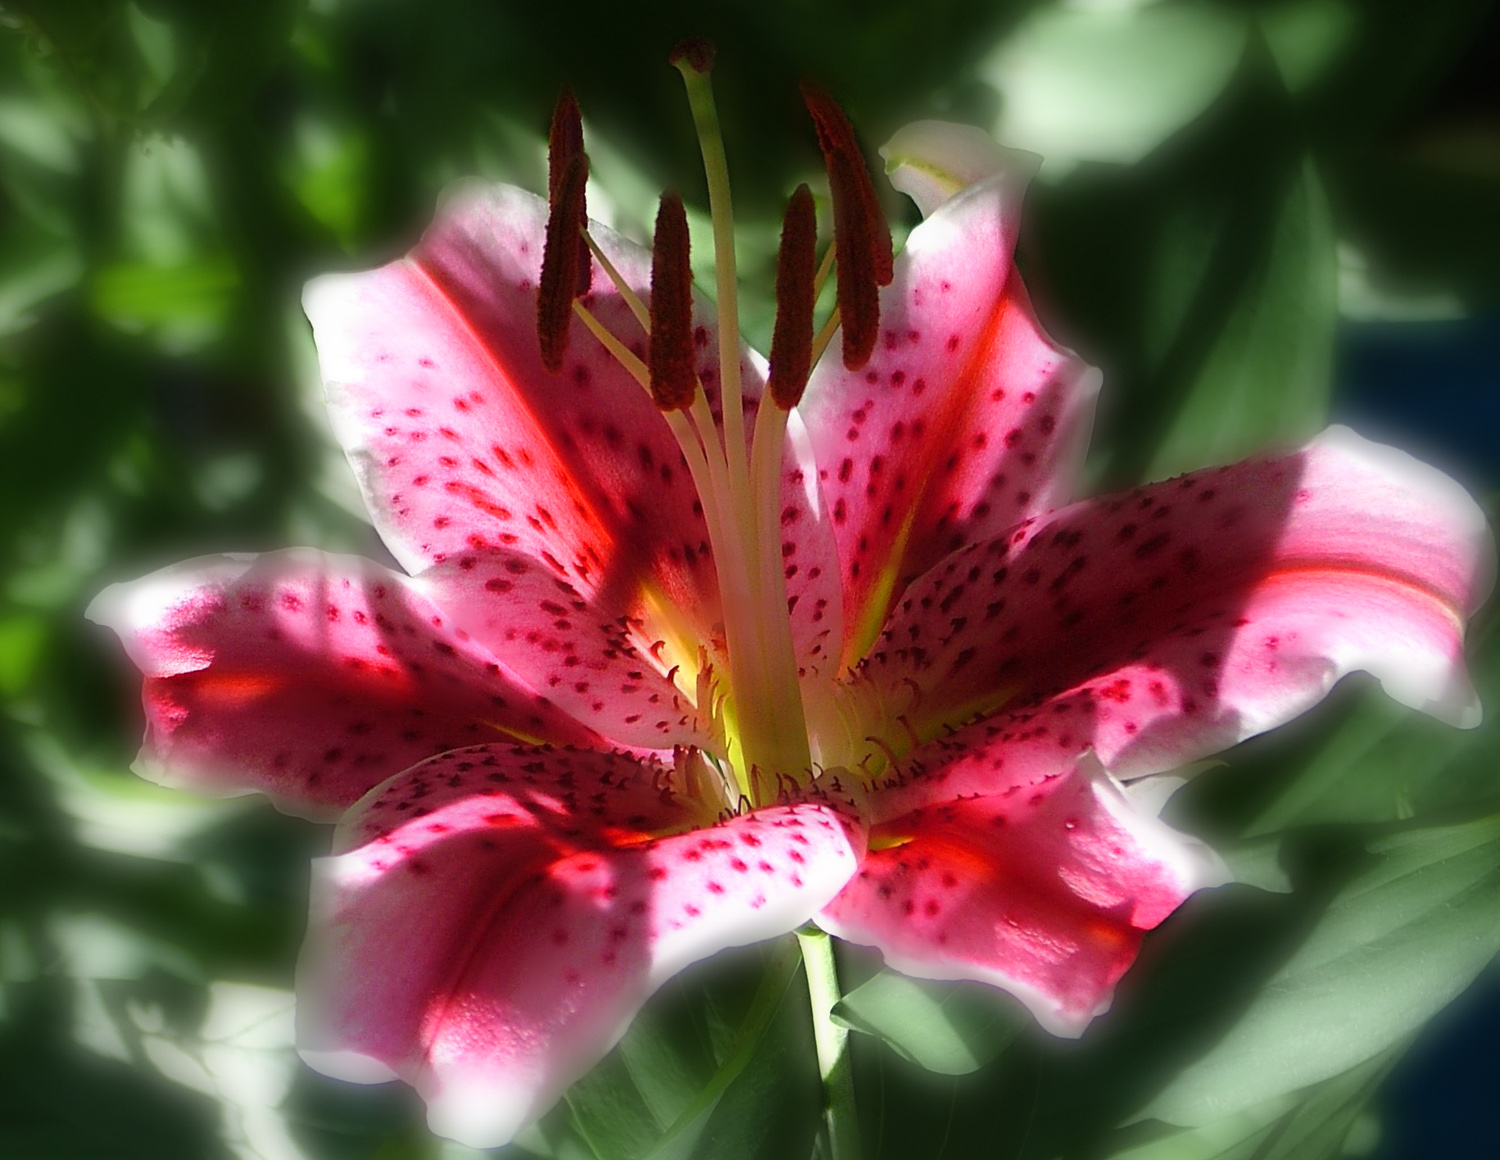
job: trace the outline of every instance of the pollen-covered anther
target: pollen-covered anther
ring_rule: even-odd
[[[811,371],[816,267],[816,211],[810,188],[804,183],[793,194],[787,205],[778,257],[776,287],[776,315],[771,347],[768,392],[777,406],[787,411],[798,405]]]
[[[889,284],[893,277],[893,251],[891,237],[865,159],[848,118],[830,96],[813,86],[804,84],[801,91],[815,126],[828,175],[833,206],[837,281],[837,300],[843,333],[842,351],[845,367],[854,371],[864,366],[873,352],[879,329],[879,287]]]
[[[656,220],[651,275],[649,359],[649,388],[653,399],[663,411],[690,407],[696,391],[692,321],[692,279],[687,221],[681,197],[672,190],[662,195]]]
[[[577,295],[580,266],[590,264],[580,224],[585,214],[585,193],[588,171],[588,159],[580,152],[569,159],[556,183],[556,192],[552,198],[546,230],[541,274],[538,287],[537,326],[543,364],[550,371],[560,371],[566,349],[573,302]]]
[[[549,163],[549,210],[556,214],[562,184],[568,166],[574,158],[585,156],[580,108],[572,91],[564,88],[555,106],[549,133],[548,159]],[[581,260],[577,263],[576,295],[586,294],[591,287],[592,267],[591,261]],[[585,202],[579,198],[578,226],[582,231],[588,227]]]

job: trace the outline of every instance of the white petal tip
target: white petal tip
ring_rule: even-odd
[[[449,1085],[428,1100],[428,1126],[434,1134],[471,1148],[484,1149],[499,1147],[509,1143],[536,1117],[537,1110],[528,1094],[496,1085]]]
[[[314,278],[305,284],[301,299],[304,313],[315,327],[321,318],[342,303],[352,282],[359,278],[358,274],[328,273]]]
[[[1428,701],[1416,707],[1440,721],[1460,729],[1471,730],[1482,725],[1484,714],[1476,695],[1472,694],[1466,698],[1458,697],[1436,701]]]
[[[98,593],[89,603],[84,611],[85,618],[93,623],[112,629],[119,621],[119,606],[123,596],[122,589],[127,586],[120,584],[113,584]]]
[[[359,1084],[378,1084],[397,1079],[397,1073],[381,1061],[359,1052],[346,1049],[323,1051],[301,1049],[298,1054],[308,1066],[324,1075],[347,1082]]]
[[[925,217],[962,190],[999,174],[1024,187],[1038,170],[1041,160],[1037,155],[1001,147],[987,132],[974,126],[935,120],[922,120],[903,127],[878,151],[886,162],[886,172],[893,187],[911,197]]]
[[[1496,552],[1494,540],[1484,511],[1466,488],[1439,468],[1419,460],[1404,450],[1374,442],[1343,425],[1332,425],[1319,434],[1309,446],[1333,451],[1378,474],[1399,482],[1402,489],[1435,519],[1441,519],[1473,552],[1473,574],[1470,586],[1470,613],[1482,605],[1493,589],[1496,576]]]
[[[1470,681],[1460,659],[1432,658],[1428,664],[1417,664],[1409,660],[1402,666],[1369,664],[1370,669],[1377,674],[1382,690],[1397,703],[1426,714],[1446,724],[1462,729],[1474,729],[1483,722],[1483,710],[1477,692]]]
[[[111,629],[128,641],[127,634],[133,630],[159,624],[166,613],[181,603],[186,596],[201,588],[231,583],[251,567],[257,557],[247,554],[227,553],[190,559],[164,568],[134,580],[112,584],[96,595],[84,611],[90,621]]]

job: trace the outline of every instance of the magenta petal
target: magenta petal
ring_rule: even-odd
[[[515,187],[474,185],[452,195],[412,256],[370,272],[318,278],[305,291],[335,429],[351,460],[377,527],[399,561],[413,574],[461,552],[507,546],[546,562],[587,595],[608,590],[614,603],[634,601],[646,586],[670,599],[687,622],[706,630],[714,623],[718,589],[693,483],[663,417],[641,388],[575,319],[563,370],[553,375],[542,366],[535,326],[535,298],[547,205]],[[644,332],[600,269],[584,302],[615,334],[643,355]],[[627,283],[643,291],[649,283],[649,254],[596,223],[590,228]],[[716,399],[711,328],[704,322],[695,333],[705,384]]]
[[[1003,793],[915,810],[871,830],[871,850],[857,875],[817,919],[820,926],[847,940],[879,948],[890,967],[918,978],[978,980],[997,986],[1019,997],[1053,1034],[1076,1036],[1109,1005],[1114,984],[1134,961],[1144,932],[1160,923],[1193,891],[1226,880],[1221,865],[1205,848],[1137,810],[1095,761],[1088,761],[1036,783],[1012,785]]]
[[[1087,438],[1099,374],[1043,335],[1011,259],[1020,209],[1019,182],[1004,174],[959,193],[913,231],[881,300],[881,338],[869,365],[850,373],[835,359],[820,360],[801,406],[816,451],[844,574],[845,662],[852,663],[870,645],[893,600],[908,582],[957,548],[986,538],[1071,498],[1067,492]]]
[[[320,817],[349,805],[395,772],[442,750],[509,735],[595,745],[599,738],[515,680],[488,652],[465,639],[406,578],[361,559],[290,551],[252,558],[215,557],[195,560],[104,591],[89,609],[89,617],[114,629],[143,675],[147,732],[137,769],[150,778],[216,794],[263,791],[287,812]]]
[[[985,727],[1012,746],[1007,760],[1037,760],[1042,770],[1063,767],[1085,748],[1093,748],[1115,774],[1131,777],[1190,762],[1289,719],[1317,702],[1342,675],[1358,668],[1373,672],[1395,698],[1457,724],[1474,725],[1480,712],[1461,660],[1464,621],[1492,586],[1494,547],[1479,508],[1455,482],[1405,456],[1336,427],[1294,456],[1254,459],[1072,507],[954,556],[912,585],[861,675],[889,704],[905,707],[887,736],[932,738],[969,717],[995,713]],[[962,792],[983,792],[985,775],[977,773]]]
[[[799,412],[790,411],[784,453],[779,517],[783,574],[785,578],[792,635],[800,676],[805,683],[832,680],[840,670],[843,644],[843,608],[838,548],[825,486],[821,479],[810,438]]]
[[[460,627],[502,659],[512,671],[574,717],[617,744],[666,750],[676,745],[705,745],[692,705],[666,675],[665,642],[639,630],[623,609],[603,607],[590,601],[547,566],[515,551],[463,552],[430,569],[413,582]]]
[[[669,790],[668,770],[620,755],[491,745],[443,755],[398,776],[365,799],[343,822],[335,846],[344,852],[316,864],[311,939],[300,973],[300,1041],[307,1060],[328,1073],[364,1082],[400,1076],[427,1098],[433,1130],[479,1148],[504,1143],[548,1106],[617,1040],[642,1002],[674,972],[719,950],[783,934],[808,919],[846,883],[864,849],[861,833],[831,807],[807,804],[764,809],[715,824]]]

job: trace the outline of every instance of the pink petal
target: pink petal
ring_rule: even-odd
[[[703,637],[715,621],[717,591],[705,525],[685,462],[660,413],[641,388],[575,319],[563,372],[551,375],[542,367],[535,329],[535,292],[547,205],[529,193],[506,186],[474,186],[451,198],[412,256],[370,272],[319,278],[305,292],[336,432],[351,458],[377,527],[402,566],[414,573],[454,555],[487,547],[510,547],[545,562],[589,597],[606,591],[612,604],[639,602],[647,590],[665,596]],[[626,344],[644,353],[644,332],[598,267],[586,304]],[[649,254],[595,223],[590,229],[631,286],[649,284]],[[701,374],[711,392],[716,385],[712,331],[705,321],[694,336],[705,356]],[[756,366],[744,368],[753,385]]]
[[[795,410],[788,415],[788,428],[784,451],[780,507],[781,551],[794,649],[804,687],[832,681],[840,669],[844,622],[838,550],[831,513],[825,502],[814,450],[802,417]]]
[[[1254,459],[1072,507],[988,543],[965,549],[912,585],[862,675],[898,717],[885,725],[892,743],[936,736],[962,720],[1000,709],[983,727],[1001,743],[1007,778],[1018,762],[1037,775],[1063,768],[1088,747],[1118,776],[1158,772],[1199,758],[1292,718],[1320,700],[1341,676],[1357,668],[1373,672],[1396,699],[1459,725],[1477,724],[1479,709],[1461,659],[1464,620],[1491,589],[1495,549],[1481,512],[1457,483],[1408,457],[1336,427],[1294,456]],[[989,775],[976,766],[941,787],[922,788],[920,797],[986,791]],[[887,777],[894,786],[920,775],[921,750]],[[911,800],[899,793],[885,809],[907,809]]]
[[[959,547],[987,538],[1065,499],[1089,429],[1099,376],[1074,356],[1050,342],[1040,330],[1012,260],[1020,196],[1009,175],[971,187],[948,201],[914,231],[881,298],[881,341],[866,368],[848,373],[836,357],[820,360],[802,407],[819,463],[842,566],[846,664],[852,664],[872,643],[891,603],[910,580]]]
[[[264,792],[288,812],[318,817],[347,806],[392,774],[437,752],[504,735],[601,745],[601,739],[517,682],[489,653],[466,638],[404,578],[363,559],[292,551],[252,558],[213,557],[189,562],[107,590],[90,606],[89,617],[114,629],[146,679],[142,690],[148,728],[137,770],[152,779],[216,793]]]
[[[640,634],[623,609],[602,607],[584,598],[571,584],[542,563],[513,550],[463,551],[435,566],[411,583],[449,614],[450,620],[503,660],[512,672],[575,718],[612,741],[629,746],[664,749],[679,745],[705,745],[706,739],[698,730],[693,707],[668,677],[663,641]]]
[[[809,804],[769,808],[713,825],[689,800],[661,792],[672,781],[666,768],[617,755],[490,745],[444,755],[394,778],[346,817],[335,844],[343,853],[315,864],[312,938],[301,968],[300,1038],[307,1060],[330,1074],[366,1082],[399,1076],[426,1097],[433,1130],[479,1148],[505,1143],[613,1045],[643,1001],[676,971],[723,948],[779,935],[799,925],[830,900],[852,873],[863,850],[862,836],[835,809]]]
[[[1000,987],[1020,998],[1051,1033],[1073,1037],[1109,1006],[1113,986],[1135,959],[1144,931],[1158,925],[1194,890],[1226,880],[1221,866],[1206,849],[1136,810],[1096,762],[1087,761],[1033,784],[1013,783],[1000,793],[912,811],[871,830],[869,852],[858,874],[817,919],[820,926],[847,940],[880,948],[889,967],[920,978],[980,980]]]

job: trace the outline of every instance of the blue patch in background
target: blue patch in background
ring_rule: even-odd
[[[1416,323],[1346,323],[1341,327],[1333,418],[1372,438],[1397,445],[1451,473],[1482,498],[1500,488],[1500,314],[1460,320]],[[1425,1028],[1385,1082],[1374,1104],[1381,1120],[1381,1139],[1369,1160],[1496,1160],[1500,1155],[1500,971],[1492,966],[1457,1000]],[[1494,729],[1500,705],[1486,705]]]

